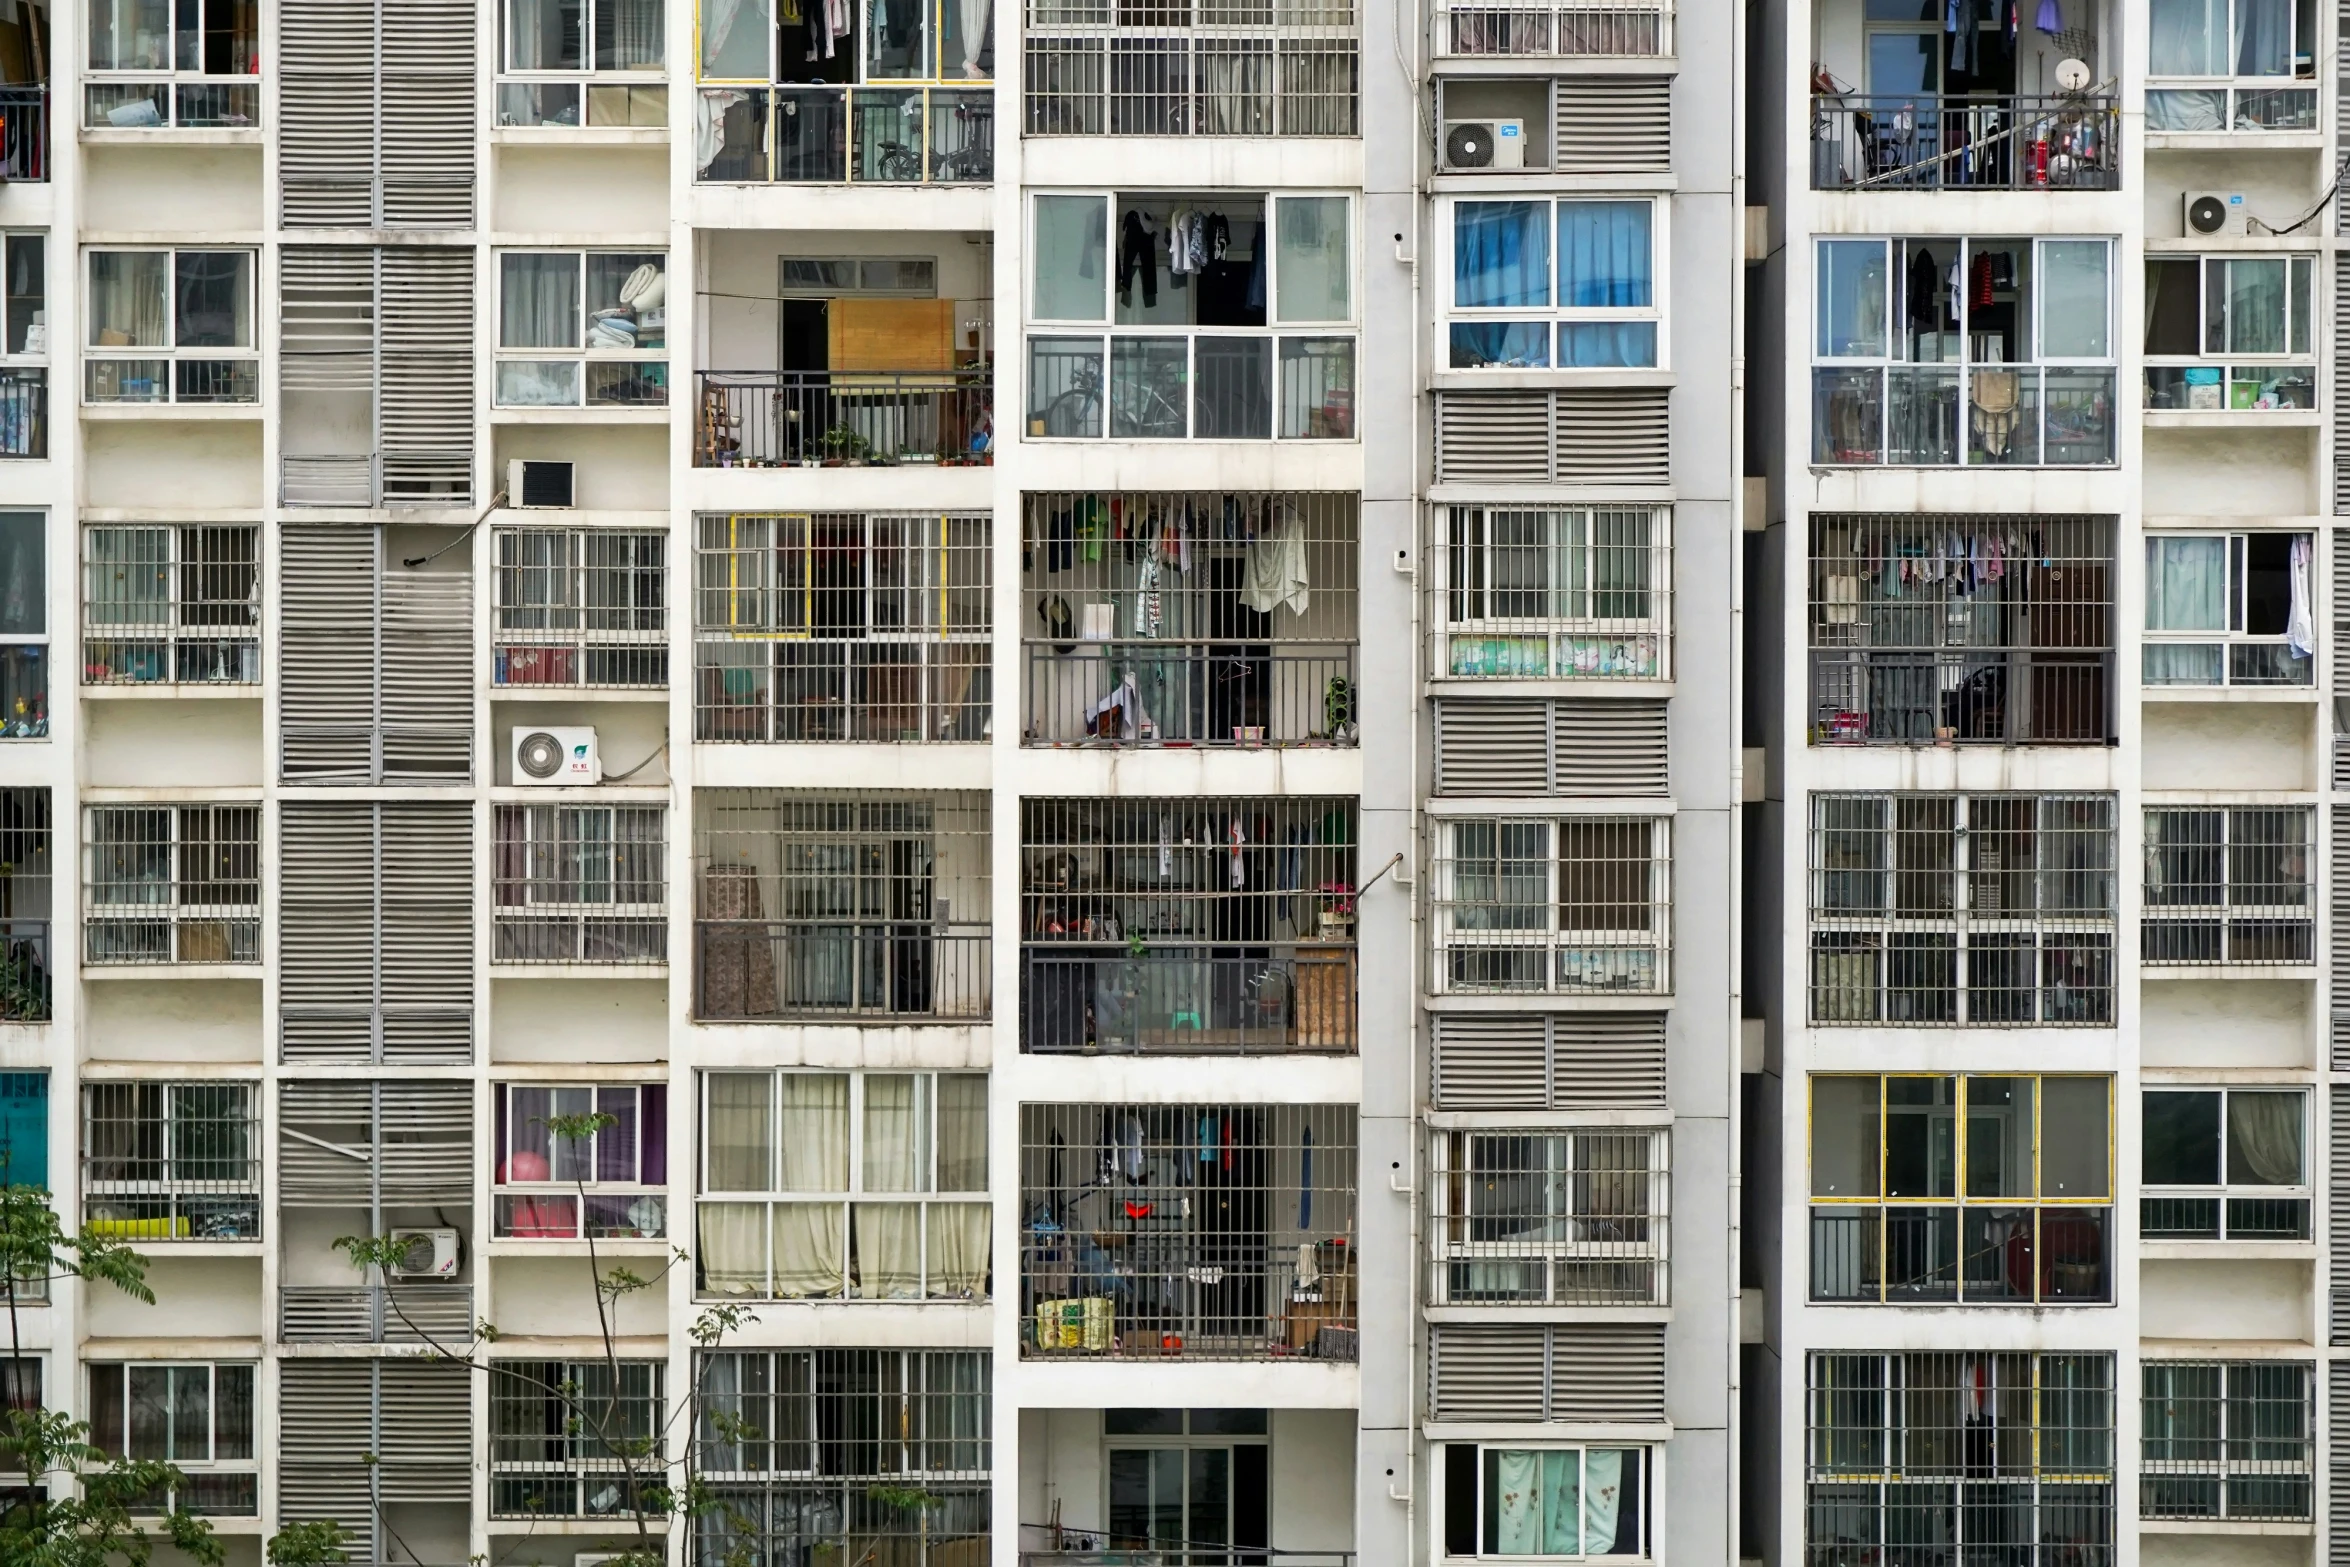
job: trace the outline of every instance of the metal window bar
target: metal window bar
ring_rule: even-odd
[[[1811,842],[1811,1019],[1821,1025],[2110,1026],[2113,1015],[2113,958],[2116,900],[2114,799],[2108,795],[1902,794],[1813,796]]]
[[[92,79],[84,84],[83,125],[89,129],[249,129],[258,127],[260,92],[257,76],[194,76]]]
[[[50,179],[49,156],[49,85],[45,82],[0,85],[0,179],[9,182],[45,183]]]
[[[1568,817],[1447,820],[1436,824],[1434,934],[1439,982],[1450,993],[1547,991],[1569,994],[1660,994],[1670,992],[1672,939],[1670,818],[1596,815]]]
[[[490,1516],[506,1518],[609,1518],[666,1512],[651,1492],[668,1485],[665,1446],[664,1364],[658,1361],[493,1360],[489,1364]]]
[[[1021,1106],[1021,1345],[1028,1358],[1171,1358],[1201,1360],[1357,1359],[1357,1131],[1352,1105],[1029,1104]]]
[[[822,371],[698,371],[694,465],[706,468],[834,467],[876,465],[988,466],[992,463],[993,369],[973,365],[930,373],[844,367]]]
[[[1442,579],[1435,590],[1443,609],[1434,667],[1446,676],[1587,679],[1661,679],[1672,674],[1672,558],[1669,508],[1641,506],[1545,508],[1449,507]]]
[[[52,922],[54,917],[51,867],[51,794],[46,788],[0,787],[0,1022],[44,1022],[51,1016]]]
[[[502,1083],[494,1085],[493,1234],[502,1239],[657,1239],[667,1236],[667,1085]],[[550,1128],[558,1116],[609,1116],[609,1122],[583,1138],[559,1138]]]
[[[1811,525],[1810,586],[1812,744],[2111,744],[2115,739],[2113,518],[2022,515],[1917,514],[1913,515],[1815,515]]]
[[[867,793],[723,789],[698,791],[696,802],[696,1015],[702,1019],[823,1018],[958,1023],[986,1020],[991,1006],[989,802],[985,792]]]
[[[1332,746],[1357,743],[1359,500],[1343,493],[1048,492],[1023,497],[1021,628],[1025,677],[1023,740],[1032,745]]]
[[[499,528],[495,534],[492,679],[500,687],[662,688],[668,679],[667,537],[664,533],[589,529]]]
[[[2283,1361],[2150,1361],[2143,1362],[2140,1515],[2146,1518],[2309,1520],[2313,1518],[2315,1467],[2313,1371],[2309,1364]]]
[[[992,524],[988,518],[963,515],[733,514],[699,517],[695,566],[696,738],[711,742],[981,742],[991,733]]]
[[[157,683],[256,684],[259,680],[260,569],[257,527],[184,525],[87,528],[83,538],[83,683],[92,685]]]
[[[1433,53],[1450,57],[1523,57],[1558,56],[1651,57],[1672,54],[1674,12],[1669,0],[1440,0],[1433,12]]]
[[[1812,187],[1821,190],[2117,190],[2121,183],[2118,98],[2110,94],[2070,93],[2052,96],[1833,93],[1814,95],[1811,137]]]
[[[1359,135],[1360,19],[1350,0],[1304,0],[1277,6],[1266,0],[1031,0],[1027,7],[1024,126],[1027,135],[1088,135],[1333,137]]]
[[[495,808],[497,868],[494,880],[493,961],[508,963],[657,963],[666,959],[666,809],[656,806],[500,806]]]
[[[47,368],[39,366],[0,366],[0,458],[45,458],[48,454],[47,445],[49,405]],[[0,87],[0,149],[12,140],[12,120],[5,101],[6,87]],[[0,150],[0,163],[6,163],[6,153]]]
[[[830,1348],[769,1351],[706,1351],[695,1364],[697,1466],[701,1480],[723,1490],[775,1480],[971,1484],[983,1508],[992,1466],[992,1367],[986,1351]],[[924,1535],[921,1508],[885,1509],[903,1515],[903,1529],[857,1529],[859,1533]],[[853,1526],[856,1517],[818,1511],[819,1534]]]
[[[2115,1557],[2115,1374],[2113,1357],[2103,1353],[1813,1352],[1806,1360],[1807,1451],[1804,1561],[1810,1567],[1899,1558],[1923,1540],[1957,1560],[1993,1557],[2014,1567],[2112,1567]]]
[[[1663,1129],[1602,1129],[1447,1132],[1434,1139],[1431,1300],[1456,1305],[1571,1305],[1664,1304],[1668,1295],[1669,1133]]]
[[[84,961],[93,964],[255,963],[259,961],[259,807],[254,805],[92,807],[88,814]]]
[[[985,87],[795,86],[702,88],[703,110],[718,133],[714,156],[696,171],[701,183],[779,183],[980,184],[993,180],[995,138],[993,92]]]
[[[2140,1236],[2147,1240],[2213,1240],[2306,1241],[2312,1237],[2312,1206],[2307,1151],[2308,1095],[2292,1088],[2226,1089],[2212,1087],[2147,1089],[2144,1102],[2148,1118],[2163,1114],[2168,1159],[2192,1159],[2203,1165],[2207,1180],[2153,1180],[2153,1152],[2149,1151],[2147,1178],[2140,1183]],[[2193,1107],[2198,1100],[2208,1102],[2207,1119],[2197,1118]]]
[[[235,1082],[97,1082],[83,1085],[82,1195],[85,1230],[129,1242],[190,1240],[251,1241],[261,1236],[259,1120],[254,1084]]]
[[[182,1484],[145,1492],[128,1502],[129,1510],[146,1516],[182,1510],[208,1516],[257,1516],[258,1480],[255,1441],[255,1366],[249,1363],[92,1361],[88,1365],[90,1445],[113,1457],[170,1464],[180,1472]]]
[[[2263,806],[2215,808],[2149,807],[2144,814],[2144,905],[2141,918],[2141,960],[2150,964],[2253,966],[2305,965],[2315,962],[2315,811],[2313,807]]]
[[[1026,799],[1021,802],[1022,1049],[1038,1053],[1210,1053],[1353,1052],[1358,1040],[1356,968],[1357,804],[1349,798]]]

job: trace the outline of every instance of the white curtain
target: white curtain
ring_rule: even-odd
[[[504,348],[575,349],[582,344],[580,258],[576,253],[536,254],[510,253],[503,257],[500,303],[500,346]]]
[[[984,1203],[939,1204],[929,1206],[930,1248],[930,1293],[933,1297],[978,1299],[986,1297],[990,1252],[990,1207]]]
[[[982,1192],[987,1190],[988,1172],[987,1141],[988,1079],[979,1074],[952,1074],[937,1078],[938,1166],[936,1189],[943,1192]]]
[[[982,65],[992,29],[993,0],[959,0],[959,15],[964,76],[974,79],[985,79],[986,73]]]
[[[759,1203],[704,1202],[698,1209],[699,1245],[703,1286],[710,1294],[732,1297],[762,1296],[769,1293],[764,1241],[765,1208]]]
[[[642,70],[658,68],[664,61],[664,0],[596,0],[596,68],[602,70]]]
[[[1585,1452],[1583,1550],[1586,1555],[1629,1554],[1625,1548],[1619,1547],[1616,1539],[1622,1490],[1627,1480],[1625,1451],[1592,1449]]]
[[[780,1108],[778,1146],[780,1169],[777,1190],[797,1193],[848,1191],[849,1082],[843,1074],[785,1073],[778,1079]],[[839,1203],[778,1203],[773,1224],[775,1294],[782,1297],[841,1294],[845,1281],[845,1211]]]
[[[2229,1183],[2280,1186],[2298,1185],[2302,1180],[2302,1095],[2286,1092],[2234,1092],[2228,1096]]]
[[[768,1074],[712,1073],[706,1079],[707,1190],[715,1192],[762,1192],[772,1189],[772,1132],[769,1107],[774,1078]]]
[[[868,1075],[865,1084],[862,1190],[869,1192],[905,1193],[925,1190],[925,1151],[922,1079],[909,1075]]]
[[[2149,73],[2156,76],[2223,76],[2229,74],[2227,55],[2227,0],[2149,0]]]
[[[855,1293],[861,1299],[921,1299],[922,1292],[920,1205],[911,1203],[857,1203],[853,1211],[858,1276]]]
[[[845,1278],[845,1206],[836,1202],[778,1202],[773,1209],[773,1295],[777,1298],[838,1297],[844,1292]]]

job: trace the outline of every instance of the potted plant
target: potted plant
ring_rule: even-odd
[[[824,466],[831,467],[845,466],[862,461],[870,449],[870,442],[860,433],[846,426],[835,426],[823,437]]]
[[[1350,882],[1334,881],[1320,884],[1319,890],[1324,896],[1324,905],[1317,915],[1320,933],[1324,938],[1338,940],[1351,939],[1355,916],[1355,888]]]

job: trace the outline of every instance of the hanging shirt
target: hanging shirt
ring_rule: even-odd
[[[2286,644],[2295,657],[2308,658],[2313,654],[2314,641],[2310,604],[2311,545],[2309,538],[2297,536],[2291,542],[2289,554],[2290,597]]]
[[[1244,582],[1239,595],[1240,602],[1249,609],[1268,614],[1279,605],[1302,617],[1310,601],[1306,551],[1301,529],[1294,516],[1247,547]]]

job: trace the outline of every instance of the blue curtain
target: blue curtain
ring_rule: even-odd
[[[1646,308],[1653,304],[1651,205],[1644,201],[1576,202],[1559,204],[1560,300],[1565,307]]]
[[[0,1167],[0,1180],[13,1185],[48,1188],[48,1082],[46,1074],[35,1072],[0,1073]]]
[[[1455,306],[1463,308],[1545,306],[1550,304],[1548,202],[1466,202],[1455,205]]]
[[[1654,322],[1637,321],[1563,322],[1559,329],[1559,368],[1652,368],[1657,362],[1657,328]]]
[[[1450,327],[1451,368],[1532,368],[1548,366],[1550,324],[1546,321],[1454,321]]]

